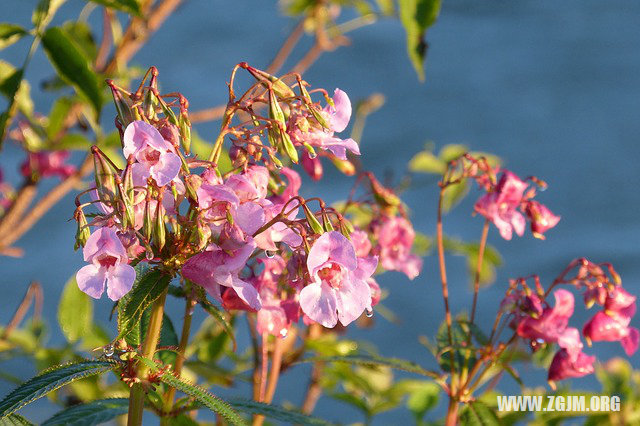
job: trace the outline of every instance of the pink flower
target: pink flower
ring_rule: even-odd
[[[532,234],[537,238],[543,239],[545,238],[543,234],[548,230],[556,226],[560,219],[560,217],[555,215],[544,205],[534,200],[531,200],[526,203],[525,209],[525,213],[530,221]]]
[[[581,352],[574,356],[571,355],[567,349],[561,349],[555,355],[550,366],[548,374],[548,380],[553,381],[562,380],[568,378],[575,378],[584,376],[593,373],[594,371],[593,363],[595,362],[595,356],[589,356]]]
[[[302,289],[300,293],[300,305],[304,313],[314,321],[326,327],[331,328],[337,324],[338,320],[345,326],[359,317],[365,309],[371,309],[372,301],[370,288],[366,281],[374,273],[378,260],[374,257],[357,259],[353,245],[349,240],[337,231],[332,231],[324,234],[317,239],[308,254],[307,265],[311,283]]]
[[[407,219],[398,216],[396,217],[385,217],[381,225],[376,230],[377,241],[376,253],[379,255],[382,267],[388,270],[396,270],[405,273],[411,280],[418,276],[422,267],[422,259],[415,255],[411,254],[411,250],[415,237],[415,233],[411,224]]]
[[[238,274],[245,266],[256,246],[251,238],[243,247],[230,253],[213,244],[208,247],[206,251],[195,255],[188,259],[181,270],[183,276],[206,289],[216,300],[221,301],[221,286],[233,288],[239,297],[253,309],[257,310],[261,308],[261,302],[259,294],[251,284],[240,279]]]
[[[135,166],[137,174],[142,175],[146,177],[151,176],[159,186],[165,186],[178,176],[181,165],[181,161],[179,156],[175,154],[173,145],[164,139],[157,129],[144,121],[134,121],[125,128],[123,139],[124,145],[123,151],[125,158],[129,158],[132,154],[138,162]]]
[[[275,243],[282,242],[293,248],[300,246],[302,242],[301,236],[283,222],[277,222],[268,228],[255,236],[255,240],[258,247],[264,250],[276,251],[277,247]],[[281,212],[284,206],[282,203],[275,205],[268,205],[264,207],[264,215],[265,213],[264,223],[268,222]],[[288,220],[294,220],[298,212],[294,201],[287,206],[287,209],[294,209],[288,216]]]
[[[323,175],[323,167],[320,158],[316,156],[312,158],[308,153],[309,152],[304,151],[301,156],[301,164],[306,173],[310,176],[312,180],[317,181],[321,179]]]
[[[523,316],[516,328],[517,334],[521,337],[532,340],[541,340],[545,342],[552,343],[557,342],[566,330],[572,330],[567,328],[568,322],[574,311],[574,298],[572,293],[563,289],[559,289],[554,292],[555,304],[553,308],[548,307],[543,310],[541,315],[536,318],[527,315]]]
[[[638,349],[640,334],[639,330],[629,326],[630,318],[626,318],[616,314],[610,315],[602,311],[598,311],[595,315],[583,328],[583,333],[588,340],[595,341],[619,341],[626,353],[630,356]]]
[[[334,106],[327,105],[321,113],[324,117],[329,127],[328,129],[313,127],[303,130],[300,127],[296,122],[300,117],[292,114],[288,127],[293,141],[299,144],[307,143],[313,146],[328,150],[341,159],[346,160],[346,151],[348,150],[359,156],[360,153],[358,144],[351,138],[343,140],[334,136],[335,132],[341,132],[348,126],[352,111],[351,104],[347,94],[339,89],[336,89],[333,97]]]
[[[502,175],[494,191],[486,194],[479,199],[474,206],[475,211],[491,221],[498,229],[502,237],[509,241],[512,237],[512,232],[514,229],[517,235],[522,236],[524,232],[525,224],[525,218],[517,209],[522,201],[527,184],[511,172],[505,171]]]
[[[119,299],[131,290],[136,276],[135,269],[128,264],[127,252],[115,231],[103,226],[90,235],[83,250],[84,261],[91,263],[80,269],[76,275],[78,286],[83,292],[96,299],[100,298],[104,291],[105,281],[107,285],[107,294],[110,299],[115,301]]]
[[[27,160],[21,165],[21,172],[24,177],[29,177],[34,173],[41,177],[47,178],[57,176],[64,180],[76,171],[75,166],[65,164],[69,156],[69,151],[41,151],[36,153],[29,152]]]

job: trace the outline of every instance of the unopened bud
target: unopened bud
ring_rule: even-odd
[[[181,114],[179,120],[179,126],[182,146],[186,154],[188,155],[190,154],[191,136],[191,125],[190,121],[186,115],[187,114]]]
[[[327,215],[326,212],[323,212],[322,216],[323,220],[323,227],[326,232],[329,232],[334,230],[333,224],[332,224]]]
[[[348,176],[352,176],[356,173],[356,169],[354,165],[348,160],[343,160],[331,155],[329,157],[336,168],[344,174]]]
[[[94,161],[95,177],[96,189],[101,200],[107,203],[114,203],[116,192],[116,178],[120,172],[97,146],[92,146],[92,152]]]
[[[74,250],[84,247],[90,235],[90,230],[85,216],[83,210],[79,208],[76,210],[75,217],[77,224],[76,240]]]
[[[306,204],[302,204],[303,209],[308,223],[315,234],[320,234],[320,235],[324,233],[324,229],[322,225],[311,211],[307,205]]]
[[[147,90],[143,102],[143,110],[146,117],[150,120],[154,120],[157,118],[156,111],[156,107],[158,103],[157,98],[152,90]]]
[[[155,243],[159,250],[162,250],[166,242],[166,227],[164,219],[165,217],[165,210],[162,203],[161,197],[158,201],[156,208],[156,215],[154,223],[154,231],[153,235]]]
[[[274,76],[270,74],[252,67],[245,63],[241,63],[240,66],[248,71],[255,79],[263,84],[267,88],[271,87],[276,93],[278,97],[285,98],[290,98],[295,97],[295,92],[286,84],[281,80]]]
[[[126,99],[122,95],[121,90],[114,84],[112,80],[107,80],[107,84],[108,84],[111,90],[114,102],[119,120],[123,127],[125,127],[133,121],[134,121],[134,115],[131,103]]]
[[[391,190],[385,187],[376,179],[372,173],[368,173],[367,175],[370,181],[374,197],[379,204],[384,207],[396,207],[400,205],[401,201],[399,197]]]
[[[330,126],[326,119],[313,103],[309,94],[304,84],[301,80],[298,80],[298,84],[304,101],[307,108],[311,113],[318,123],[323,127],[329,130]]]
[[[268,137],[272,146],[276,148],[281,147],[284,151],[294,163],[298,163],[298,156],[297,151],[286,130],[286,122],[284,112],[280,106],[275,93],[274,90],[269,90],[269,117],[276,122],[268,129]]]
[[[143,234],[148,241],[150,241],[152,237],[153,231],[154,222],[153,217],[151,210],[151,200],[148,196],[145,204],[143,222]]]

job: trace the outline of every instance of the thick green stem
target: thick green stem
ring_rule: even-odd
[[[148,359],[152,359],[158,342],[161,330],[165,302],[168,289],[167,288],[153,304],[151,314],[149,326],[145,340],[142,349],[142,356]],[[129,408],[127,426],[138,426],[142,424],[143,412],[145,396],[145,391],[142,385],[138,383],[131,388],[129,400]],[[136,376],[143,381],[147,379],[149,368],[145,364],[139,363]]]

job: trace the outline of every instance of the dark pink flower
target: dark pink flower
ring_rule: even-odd
[[[583,333],[586,338],[591,341],[619,341],[626,353],[630,356],[638,349],[640,334],[639,330],[629,326],[630,319],[613,313],[609,315],[603,311],[599,311],[585,325],[583,329]]]
[[[134,166],[138,175],[151,176],[160,187],[168,184],[178,176],[181,166],[181,162],[180,158],[174,151],[174,147],[170,142],[166,141],[157,129],[151,125],[143,121],[134,121],[127,126],[124,132],[123,139],[124,146],[123,151],[125,158],[129,158],[132,154],[138,162]]]
[[[553,214],[545,205],[533,200],[529,200],[526,204],[525,209],[525,213],[530,221],[532,234],[537,238],[543,239],[545,238],[543,234],[548,230],[556,226],[560,220],[560,217]]]
[[[34,174],[45,178],[57,176],[64,180],[76,171],[76,167],[65,163],[69,157],[69,151],[41,151],[36,153],[29,152],[27,160],[21,165],[21,172],[23,176],[30,177]]]
[[[555,304],[553,308],[548,307],[543,310],[541,314],[535,317],[524,315],[521,319],[517,326],[516,331],[519,336],[533,341],[540,340],[549,343],[557,342],[559,337],[567,330],[568,322],[574,311],[574,298],[572,293],[563,289],[559,289],[554,292]]]
[[[396,217],[385,217],[380,226],[376,228],[377,245],[375,251],[379,256],[382,267],[387,270],[396,270],[405,273],[411,280],[418,276],[422,267],[422,259],[415,255],[411,254],[411,250],[415,237],[415,232],[410,222],[406,219],[397,215]]]
[[[359,317],[365,309],[371,309],[372,301],[370,288],[366,281],[375,271],[377,261],[375,257],[357,259],[353,245],[349,240],[337,231],[331,231],[320,236],[313,245],[308,255],[307,262],[307,268],[312,282],[300,291],[300,305],[304,313],[310,318],[326,327],[331,328],[337,324],[338,320],[345,326]]]
[[[127,264],[128,258],[126,250],[115,231],[103,226],[90,235],[83,250],[84,260],[90,264],[80,269],[76,275],[76,280],[80,289],[91,297],[98,299],[104,293],[105,282],[107,286],[107,294],[110,299],[116,301],[130,291],[136,276],[134,268]]]
[[[595,356],[589,356],[581,352],[576,355],[571,355],[567,349],[560,349],[555,355],[550,366],[548,374],[548,380],[553,381],[562,380],[568,378],[576,378],[585,376],[594,372],[593,364],[595,361]]]
[[[301,157],[301,164],[306,173],[310,176],[312,180],[317,181],[321,179],[323,175],[323,168],[322,163],[319,157],[311,157],[308,152],[304,151]]]
[[[507,240],[512,239],[512,233],[514,229],[517,235],[522,236],[525,228],[525,217],[516,209],[519,207],[524,196],[524,192],[527,187],[527,183],[523,181],[514,174],[508,171],[504,171],[494,191],[486,194],[479,199],[474,206],[475,211],[491,221],[498,229],[502,237]]]
[[[239,297],[253,309],[257,310],[261,308],[261,302],[259,294],[251,284],[239,278],[238,274],[245,266],[256,246],[251,238],[247,243],[239,249],[232,252],[222,250],[219,246],[212,244],[203,252],[195,255],[188,259],[181,270],[183,276],[206,289],[216,300],[221,301],[221,286],[233,288]]]

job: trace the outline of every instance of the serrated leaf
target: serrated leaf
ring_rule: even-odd
[[[41,426],[73,425],[78,426],[88,426],[102,424],[128,412],[128,399],[124,398],[112,398],[108,399],[97,400],[84,404],[74,405],[59,412],[41,424]]]
[[[94,3],[100,4],[104,6],[122,11],[130,14],[136,16],[141,17],[141,11],[139,2],[135,0],[84,0],[86,1],[90,1]]]
[[[239,425],[245,425],[246,423],[243,418],[238,415],[231,407],[228,403],[211,394],[200,386],[189,383],[182,379],[178,378],[169,372],[160,375],[159,380],[164,383],[194,398],[199,402],[214,412],[224,417],[230,424]],[[157,374],[160,371],[156,363],[146,358],[140,357],[139,360],[147,366],[152,372]]]
[[[171,280],[170,276],[160,270],[154,269],[142,274],[138,273],[136,280],[132,289],[120,302],[124,302],[121,309],[119,302],[118,317],[118,325],[119,333],[117,339],[125,337],[137,326],[139,327],[140,320],[144,312],[167,288]]]
[[[79,289],[74,275],[66,284],[64,288],[58,308],[57,316],[59,326],[68,342],[73,343],[77,341],[90,330],[93,320],[93,308],[91,298]]]
[[[221,310],[206,300],[200,300],[199,302],[202,307],[222,326],[224,330],[227,334],[232,340],[233,344],[233,351],[235,352],[237,349],[237,344],[234,332],[233,327],[228,321]]]
[[[2,22],[4,23],[0,23],[0,50],[1,50],[13,44],[19,40],[25,35],[28,34],[26,30],[20,26],[15,24]]]
[[[80,379],[105,372],[114,369],[117,365],[116,363],[107,361],[93,361],[87,360],[81,362],[62,365],[45,371],[39,375],[34,377],[21,385],[6,396],[0,403],[0,418],[8,416],[26,405],[59,388]]]
[[[8,416],[0,419],[0,426],[32,426],[33,424],[21,415],[16,414],[12,414]]]
[[[42,38],[42,42],[44,49],[52,64],[61,78],[73,86],[77,92],[87,99],[91,104],[97,117],[100,112],[102,104],[102,95],[97,75],[92,71],[88,60],[80,48],[71,39],[66,32],[57,27],[53,27],[46,30]]]
[[[472,426],[495,426],[500,425],[499,419],[494,410],[485,404],[479,401],[471,401],[465,405],[465,407],[461,414],[461,424]]]
[[[424,81],[424,62],[427,46],[424,38],[426,31],[436,20],[439,14],[441,5],[441,0],[399,0],[399,13],[401,22],[405,29],[407,38],[407,49],[409,57],[418,75],[420,81]]]
[[[370,366],[385,366],[394,369],[409,372],[436,379],[440,379],[440,375],[436,372],[425,369],[413,362],[396,358],[390,358],[368,355],[349,355],[345,356],[319,357],[307,358],[300,363],[309,362],[342,362],[352,364]]]
[[[286,409],[282,407],[270,404],[262,403],[251,400],[241,399],[232,399],[227,402],[239,411],[255,415],[262,415],[268,418],[284,422],[288,424],[311,425],[331,425],[331,423],[321,419],[304,414],[300,412]]]

